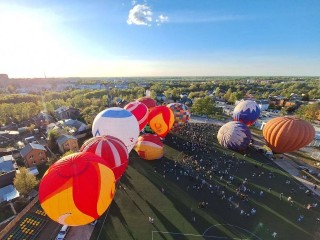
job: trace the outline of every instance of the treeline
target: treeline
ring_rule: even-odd
[[[137,99],[145,95],[146,89],[150,89],[151,97],[155,98],[159,94],[163,94],[174,101],[180,100],[180,94],[185,94],[194,101],[194,110],[199,113],[210,112],[210,113],[219,111],[211,100],[214,98],[226,99],[231,104],[249,94],[251,94],[257,99],[266,99],[270,95],[281,95],[289,98],[293,93],[301,96],[303,93],[303,100],[316,99],[320,99],[320,82],[316,79],[293,81],[285,81],[282,79],[275,79],[268,81],[252,82],[248,82],[246,78],[233,78],[229,80],[217,80],[217,78],[203,78],[195,78],[195,82],[188,78],[174,78],[162,79],[157,81],[153,79],[148,81],[148,87],[145,88],[140,86],[141,81],[133,81],[129,82],[129,89],[108,88],[99,90],[70,90],[61,92],[45,91],[38,95],[34,94],[30,94],[24,95],[0,93],[0,124],[5,124],[27,120],[36,115],[41,111],[46,111],[52,114],[56,108],[63,106],[71,106],[80,109],[82,120],[89,124],[91,124],[96,114],[107,106],[115,106],[117,101],[124,99],[129,102]],[[306,111],[308,118],[314,118],[311,112],[316,110],[303,107],[298,112],[302,116]],[[211,105],[206,107],[204,112],[200,106]],[[81,80],[84,84],[87,81]],[[95,81],[90,80],[91,83]]]

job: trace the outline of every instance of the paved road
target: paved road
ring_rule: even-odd
[[[94,228],[95,227],[88,224],[89,225],[80,226],[76,227],[72,227],[67,235],[66,240],[89,240],[93,231]]]

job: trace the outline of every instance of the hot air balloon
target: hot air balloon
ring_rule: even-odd
[[[157,106],[152,109],[149,114],[148,119],[148,123],[150,127],[157,135],[161,137],[165,137],[168,133],[172,127],[174,122],[174,117],[173,113],[171,109],[165,106]]]
[[[88,140],[81,146],[80,151],[83,152],[90,152],[95,154],[103,159],[106,166],[107,166],[113,171],[116,181],[122,176],[126,169],[128,165],[128,154],[127,149],[123,142],[115,137],[109,136],[98,136],[92,138]]]
[[[251,138],[251,133],[248,127],[244,124],[240,122],[238,122],[233,121],[225,124],[219,129],[217,136],[218,141],[223,147],[234,150],[238,151],[245,150],[248,146],[250,144]]]
[[[259,107],[255,101],[249,100],[243,100],[245,101],[241,101],[235,108],[233,114],[233,120],[241,122],[247,125],[247,126],[251,126],[259,117],[261,112]]]
[[[39,191],[39,201],[46,214],[53,220],[63,225],[76,226],[88,224],[102,215],[110,204],[113,198],[115,190],[115,178],[111,169],[106,166],[101,158],[92,153],[84,152],[69,155],[55,162],[47,171],[40,182]]]
[[[133,114],[136,118],[139,124],[139,128],[141,132],[143,130],[147,123],[148,117],[148,109],[146,105],[141,102],[135,101],[136,102],[131,102],[124,107],[124,109],[125,109]]]
[[[124,109],[117,107],[113,107],[104,110],[98,114],[95,118],[93,122],[92,128],[92,132],[93,136],[100,136],[107,135],[115,137],[121,140],[126,146],[129,153],[134,146],[139,135],[139,125],[137,119],[128,111]]]
[[[161,158],[163,155],[163,144],[160,139],[160,137],[154,134],[143,134],[143,135],[139,137],[134,149],[138,154],[140,157],[146,160],[153,160]]]
[[[313,126],[309,123],[301,119],[289,116],[281,117],[274,118],[267,122],[263,129],[263,136],[267,143],[267,146],[271,148],[273,152],[278,153],[282,153],[291,152],[299,149],[307,145],[312,142],[315,136],[315,130]]]
[[[171,103],[167,105],[173,112],[175,120],[173,126],[175,127],[179,127],[183,125],[187,122],[189,121],[190,117],[190,112],[189,108],[185,105],[181,103]]]
[[[138,99],[137,100],[137,101],[142,103],[146,105],[149,110],[149,112],[152,108],[156,107],[156,101],[153,99],[149,97],[142,97]]]

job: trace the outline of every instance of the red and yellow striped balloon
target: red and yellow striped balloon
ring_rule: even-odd
[[[98,136],[90,139],[85,142],[80,149],[81,152],[90,152],[95,154],[100,157],[104,160],[104,164],[110,168],[111,168],[115,176],[115,179],[118,180],[122,176],[126,169],[128,165],[128,154],[127,149],[123,142],[117,138],[110,136]]]
[[[39,201],[46,214],[53,220],[61,224],[72,226],[76,226],[88,224],[102,215],[111,203],[115,192],[115,178],[111,169],[106,166],[101,158],[92,153],[84,152],[69,155],[59,160],[50,167],[42,178],[39,188]]]
[[[140,157],[146,160],[155,160],[161,158],[163,155],[163,144],[161,141],[159,136],[152,134],[143,134],[143,135],[139,137],[134,149],[138,154]]]
[[[148,118],[148,123],[150,127],[157,135],[161,137],[165,137],[171,129],[173,125],[174,121],[174,115],[171,109],[165,106],[157,106],[150,111]]]
[[[148,120],[148,112],[149,112],[147,107],[144,103],[136,101],[135,102],[131,102],[124,107],[124,109],[125,109],[133,114],[136,118],[139,124],[139,128],[141,132],[142,131],[146,125]]]

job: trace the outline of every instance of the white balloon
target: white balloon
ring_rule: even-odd
[[[98,136],[109,135],[117,138],[121,140],[126,146],[129,153],[135,145],[137,141],[139,134],[139,126],[138,122],[136,118],[133,114],[126,110],[118,107],[113,107],[104,110],[98,114],[95,118],[93,122],[92,128],[92,132],[93,136]]]

